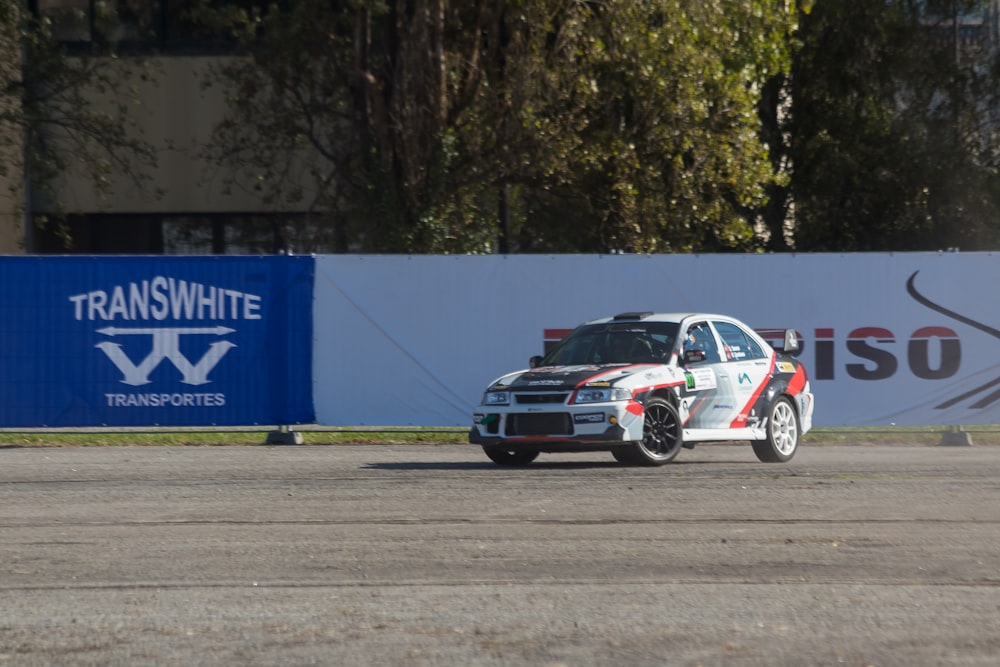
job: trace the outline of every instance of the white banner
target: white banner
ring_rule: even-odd
[[[500,374],[526,367],[529,356],[543,352],[546,338],[553,339],[584,321],[627,311],[685,312],[700,311],[732,315],[759,329],[796,328],[805,342],[802,354],[816,397],[815,426],[1000,424],[1000,298],[991,291],[1000,288],[1000,259],[989,253],[881,253],[877,254],[730,255],[386,256],[329,255],[317,257],[315,299],[314,398],[319,425],[467,425],[485,387]]]

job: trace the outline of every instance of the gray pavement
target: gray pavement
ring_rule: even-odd
[[[544,455],[528,468],[500,469],[469,445],[0,448],[0,665],[855,665],[996,665],[1000,651],[1000,447],[804,446],[790,464],[760,464],[747,446],[702,445],[664,468],[624,468],[606,454]]]

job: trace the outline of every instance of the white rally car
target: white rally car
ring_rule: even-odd
[[[794,330],[779,330],[782,341],[772,346],[760,334],[732,317],[701,313],[660,314],[634,312],[588,322],[575,329],[543,357],[533,357],[529,369],[504,375],[487,388],[474,418],[468,441],[481,446],[489,458],[500,465],[526,465],[543,452],[608,450],[619,462],[660,466],[674,459],[682,447],[693,447],[696,442],[749,440],[760,462],[785,462],[793,457],[801,436],[811,428],[814,402],[805,368],[793,355],[800,349]]]

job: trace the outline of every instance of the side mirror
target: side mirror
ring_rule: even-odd
[[[539,366],[541,361],[543,357],[540,355],[535,355],[529,358],[529,368],[535,368]]]
[[[706,352],[701,349],[689,349],[684,352],[683,360],[685,364],[703,362],[706,358]]]

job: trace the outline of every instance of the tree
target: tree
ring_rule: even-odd
[[[243,186],[263,188],[272,202],[303,202],[327,230],[335,248],[396,252],[485,252],[497,244],[524,251],[703,251],[752,249],[758,246],[750,214],[764,202],[766,186],[780,180],[769,162],[755,113],[758,91],[771,76],[788,68],[786,33],[796,14],[766,1],[578,0],[400,0],[343,2],[306,0],[265,12],[204,13],[239,29],[248,57],[219,70],[215,81],[234,91],[229,117],[220,125],[211,152],[213,159],[240,165]]]
[[[593,25],[591,42],[583,48],[583,75],[594,81],[590,117],[578,156],[590,196],[591,205],[599,213],[607,247],[642,252],[702,252],[754,250],[760,246],[751,211],[764,205],[768,185],[781,182],[781,174],[773,169],[761,136],[756,106],[763,87],[773,77],[788,70],[789,58],[787,37],[796,14],[771,2],[690,2],[662,0],[608,3]]]
[[[137,61],[127,62],[117,58],[112,45],[98,47],[90,54],[70,57],[53,36],[50,23],[45,17],[37,18],[19,3],[0,3],[0,40],[8,53],[18,53],[20,57],[6,61],[0,69],[0,135],[14,161],[0,165],[5,174],[23,173],[32,189],[32,198],[45,202],[51,216],[36,216],[35,223],[42,225],[52,223],[61,229],[67,249],[73,242],[60,223],[61,211],[59,199],[54,190],[58,179],[73,164],[89,177],[94,189],[105,196],[111,195],[109,175],[114,171],[131,175],[137,187],[147,187],[146,168],[156,164],[153,146],[132,132],[131,109],[138,102],[137,95],[121,86],[131,69],[143,66]],[[23,140],[23,151],[12,150]],[[95,97],[104,100],[100,106],[94,103]]]
[[[797,250],[929,250],[955,247],[970,250],[994,247],[1000,239],[1000,231],[994,221],[1000,216],[1000,137],[997,133],[1000,83],[996,59],[973,42],[963,46],[955,40],[955,12],[972,8],[975,3],[949,0],[943,14],[904,0],[876,3],[861,0],[847,0],[837,3],[817,3],[813,13],[802,18],[801,47],[793,67],[794,95],[791,129],[794,167],[792,181],[797,227]]]
[[[478,91],[489,28],[494,22],[489,3],[457,3],[453,9],[440,0],[332,3],[321,0],[303,0],[285,10],[204,12],[206,20],[227,23],[239,34],[247,56],[218,69],[211,83],[232,90],[228,117],[219,125],[208,157],[239,167],[236,183],[264,190],[266,200],[280,207],[304,203],[316,222],[318,247],[342,252],[350,248],[386,252],[461,252],[485,248],[488,241],[480,224],[476,191],[479,158],[463,148],[464,115]]]

